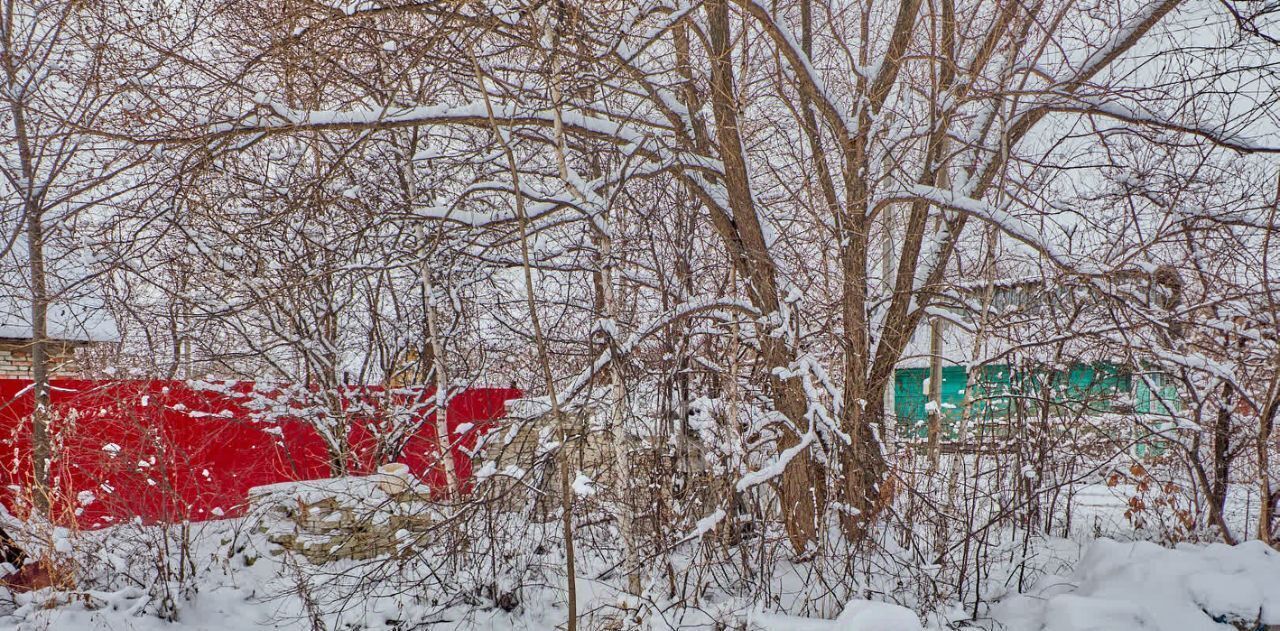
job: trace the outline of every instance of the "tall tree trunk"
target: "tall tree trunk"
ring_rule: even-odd
[[[733,68],[727,0],[709,0],[705,5],[708,21],[708,50],[711,68],[711,103],[716,122],[716,136],[724,171],[732,222],[719,221],[717,228],[728,243],[731,254],[738,251],[741,255],[733,258],[740,269],[752,303],[765,314],[777,314],[782,305],[779,296],[776,265],[771,257],[751,192],[749,175],[738,120],[738,104]],[[826,502],[825,475],[819,462],[806,450],[792,459],[782,472],[779,492],[785,528],[794,549],[801,553],[816,539]],[[800,431],[806,431],[808,403],[802,384],[798,380],[779,378],[772,369],[788,367],[796,357],[786,341],[761,331],[758,337],[762,362],[768,372],[768,390],[775,409]],[[799,444],[802,436],[785,428],[778,446],[780,451]]]
[[[489,99],[484,75],[473,58],[477,78],[484,100],[486,115],[495,139],[502,150],[515,193],[513,199],[518,221],[519,238],[526,304],[529,310],[531,327],[551,410],[560,438],[558,470],[561,501],[561,525],[566,557],[567,603],[566,631],[577,631],[577,610],[576,566],[573,523],[573,491],[568,471],[570,466],[569,447],[574,437],[574,429],[568,416],[561,407],[558,391],[551,367],[548,345],[537,307],[533,281],[530,239],[530,218],[521,192],[520,173],[514,151],[499,127],[492,103]]]
[[[623,363],[616,335],[620,317],[619,301],[615,287],[612,230],[607,212],[604,218],[606,229],[597,234],[600,256],[599,291],[605,314],[611,324],[607,332],[611,356],[609,364],[610,394],[609,411],[609,423],[614,454],[614,481],[620,501],[616,509],[618,524],[624,555],[624,572],[627,577],[627,592],[639,596],[641,589],[641,579],[632,507],[633,500],[631,478],[633,472],[625,423],[629,415],[627,397],[623,376]]]
[[[453,441],[448,426],[449,379],[444,348],[434,301],[434,289],[430,276],[431,272],[427,267],[424,249],[421,273],[425,303],[426,317],[435,381],[435,408],[434,412],[436,440],[440,451],[440,457],[450,498],[458,498],[461,492],[460,484],[452,449]]]
[[[888,468],[875,430],[884,422],[886,385],[892,374],[892,364],[887,369],[872,360],[870,323],[868,319],[868,245],[870,241],[870,147],[873,123],[893,88],[914,30],[921,0],[900,0],[894,26],[881,68],[872,81],[860,80],[858,86],[866,103],[860,107],[856,131],[841,145],[846,204],[839,217],[842,266],[842,312],[845,338],[844,353],[845,383],[841,424],[850,441],[841,458],[843,480],[840,489],[845,510],[841,522],[847,540],[858,541],[865,537],[868,526],[882,506],[880,484]],[[912,249],[913,239],[922,239],[922,226],[916,226],[915,216],[904,233],[903,262],[913,261],[919,248]],[[903,275],[912,273],[912,266],[899,265],[894,305],[909,298],[901,294]],[[903,317],[890,310],[885,321],[885,327],[902,326]],[[886,336],[882,333],[878,346],[882,355]]]
[[[32,331],[31,352],[34,405],[32,419],[32,442],[33,500],[35,509],[46,516],[50,509],[50,478],[49,471],[52,455],[49,425],[51,416],[50,399],[47,319],[49,301],[45,273],[43,215],[34,204],[29,204],[27,212],[27,230],[29,265],[32,292],[31,309],[31,325]]]
[[[49,302],[44,254],[45,238],[44,232],[45,212],[43,203],[44,188],[37,192],[36,155],[28,132],[26,103],[20,98],[26,92],[15,87],[22,84],[13,47],[15,7],[10,3],[5,7],[3,30],[3,64],[10,102],[12,130],[18,147],[18,155],[23,182],[19,183],[28,244],[28,267],[31,283],[31,321],[32,333],[31,350],[34,405],[32,419],[32,448],[33,502],[36,510],[47,515],[50,507],[49,490],[49,467],[52,456],[49,428],[51,414],[50,401],[47,321]]]
[[[1260,509],[1257,525],[1257,537],[1263,542],[1269,545],[1274,545],[1274,514],[1276,500],[1271,482],[1270,467],[1270,451],[1272,447],[1271,437],[1274,429],[1274,420],[1280,400],[1277,399],[1276,390],[1277,379],[1273,377],[1268,399],[1264,408],[1260,413],[1258,434],[1256,440],[1256,451],[1259,471],[1258,478],[1258,486],[1260,501]]]
[[[1214,420],[1212,450],[1212,476],[1209,496],[1211,516],[1222,530],[1225,539],[1233,543],[1234,538],[1228,530],[1225,518],[1225,506],[1227,497],[1231,459],[1230,446],[1231,435],[1232,406],[1234,402],[1233,389],[1229,383],[1224,383],[1222,397]]]

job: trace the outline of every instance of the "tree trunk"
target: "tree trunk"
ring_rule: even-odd
[[[32,145],[32,138],[27,134],[26,103],[22,98],[26,90],[10,89],[9,95],[13,136],[17,144],[22,181],[19,185],[28,245],[28,269],[31,281],[31,318],[32,336],[31,349],[33,386],[32,445],[33,504],[37,511],[47,516],[50,508],[49,487],[49,467],[52,456],[49,429],[51,412],[50,402],[47,318],[49,304],[44,253],[44,232],[45,210],[43,206],[44,186],[37,191],[36,152]],[[24,83],[15,64],[21,58],[14,52],[14,7],[9,6],[4,13],[2,62],[7,84],[12,88]]]
[[[1267,390],[1267,396],[1263,408],[1259,411],[1258,428],[1255,445],[1258,468],[1258,486],[1260,502],[1260,510],[1257,523],[1257,535],[1260,540],[1269,545],[1275,545],[1274,523],[1276,504],[1276,493],[1271,483],[1270,456],[1275,417],[1280,407],[1280,354],[1275,354],[1272,360],[1272,373]]]
[[[484,100],[486,114],[496,142],[501,147],[512,182],[513,190],[517,191],[513,198],[517,212],[519,239],[526,304],[529,310],[530,323],[552,415],[558,429],[560,440],[558,459],[561,508],[561,527],[564,540],[567,602],[566,631],[576,631],[578,627],[575,546],[573,523],[573,490],[569,475],[569,446],[575,434],[567,414],[562,410],[551,365],[547,340],[543,330],[535,298],[529,230],[530,218],[520,191],[520,173],[514,151],[498,127],[492,104],[488,97],[485,78],[477,64],[475,68]]]
[[[1211,515],[1222,530],[1225,539],[1232,543],[1234,538],[1227,529],[1225,518],[1225,507],[1229,482],[1230,460],[1230,430],[1232,415],[1233,390],[1230,384],[1224,384],[1222,400],[1219,405],[1213,428],[1212,459],[1212,476],[1209,497]]]
[[[841,521],[846,539],[856,543],[866,537],[870,524],[884,507],[886,490],[882,484],[888,468],[875,427],[882,426],[885,418],[885,401],[883,385],[865,394],[865,404],[857,403],[853,412],[846,408],[844,428],[851,438],[851,444],[842,457],[843,477],[843,499],[846,511],[842,516]]]
[[[451,499],[459,497],[461,490],[453,454],[451,433],[448,428],[447,409],[449,397],[449,379],[445,361],[445,355],[434,304],[433,287],[425,260],[424,250],[424,263],[421,272],[427,323],[435,378],[435,408],[434,413],[436,438],[440,453],[440,459],[445,476],[447,489]]]
[[[32,343],[31,350],[34,405],[32,419],[32,443],[33,501],[35,509],[40,513],[47,516],[50,510],[50,481],[49,468],[52,456],[49,425],[51,416],[50,401],[47,317],[49,302],[45,274],[43,220],[42,213],[32,204],[28,204],[27,215],[27,230],[29,265],[32,292],[31,311]]]
[[[606,212],[603,219],[607,228],[597,234],[600,260],[599,274],[593,275],[598,281],[598,292],[605,315],[611,325],[606,331],[611,357],[608,368],[610,381],[609,422],[614,459],[614,481],[619,499],[616,511],[624,555],[624,572],[627,577],[627,591],[635,596],[641,593],[641,579],[632,507],[633,497],[631,479],[633,473],[625,424],[627,419],[627,395],[623,377],[623,363],[616,334],[620,318],[619,300],[615,287],[612,231],[610,213]]]
[[[1273,432],[1275,415],[1277,411],[1277,401],[1273,395],[1260,414],[1256,449],[1259,469],[1258,482],[1260,509],[1257,525],[1257,536],[1262,542],[1273,546],[1275,533],[1273,527],[1275,504],[1274,492],[1271,484],[1270,463],[1271,436]]]
[[[776,271],[752,197],[744,149],[740,135],[737,112],[738,108],[733,72],[727,0],[709,0],[705,5],[708,18],[708,50],[711,66],[711,99],[720,154],[723,161],[732,222],[719,221],[716,226],[744,280],[752,303],[765,314],[777,314],[781,306]],[[807,450],[791,460],[783,471],[779,492],[785,529],[795,552],[802,552],[815,540],[826,505],[825,475],[819,462]],[[762,331],[758,336],[761,358],[768,373],[768,390],[775,409],[802,432],[807,428],[807,399],[801,383],[795,379],[782,379],[773,373],[773,368],[786,368],[794,361],[794,352],[785,341]],[[779,452],[800,443],[802,437],[794,431],[784,430],[778,446]]]

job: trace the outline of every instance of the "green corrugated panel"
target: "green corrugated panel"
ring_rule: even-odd
[[[1136,411],[1141,414],[1158,417],[1172,417],[1174,413],[1182,409],[1182,404],[1172,379],[1162,373],[1151,372],[1135,376],[1134,393]],[[1168,440],[1161,437],[1150,437],[1143,426],[1136,426],[1135,431],[1139,440],[1135,448],[1136,455],[1140,457],[1152,457],[1164,455],[1168,449]],[[1170,427],[1170,421],[1160,421],[1147,418],[1144,424],[1158,430]]]
[[[900,432],[923,437],[927,435],[927,416],[926,411],[927,393],[924,382],[929,375],[929,368],[903,368],[895,372],[895,411]],[[964,393],[967,382],[967,374],[964,366],[943,366],[942,371],[941,396],[941,404],[944,421],[944,434],[949,437],[954,431],[954,422],[962,417]]]
[[[1054,399],[1068,406],[1074,411],[1083,409],[1087,412],[1104,413],[1110,411],[1118,395],[1129,392],[1130,382],[1128,373],[1121,367],[1114,364],[1100,362],[1092,364],[1081,364],[1073,366],[1066,372],[1065,383],[1062,383],[1062,372],[1057,373],[1057,380],[1061,386],[1059,396]]]
[[[1006,417],[1009,413],[1011,402],[1012,384],[1014,376],[1011,368],[1004,364],[995,364],[980,367],[972,395],[973,401],[973,417],[982,420],[987,420]]]
[[[1135,390],[1136,408],[1139,413],[1163,416],[1171,416],[1182,407],[1178,397],[1177,390],[1171,379],[1161,373],[1146,373],[1145,376],[1137,376]],[[1155,397],[1151,386],[1155,387]]]
[[[1091,364],[1077,364],[1065,370],[1036,370],[1014,377],[1020,391],[1029,397],[1025,406],[1029,412],[1039,408],[1037,403],[1044,394],[1041,389],[1047,383],[1049,400],[1054,404],[1066,409],[1058,412],[1077,413],[1104,413],[1113,409],[1116,399],[1128,394],[1131,387],[1131,378],[1126,369],[1119,365],[1103,362]]]
[[[894,411],[897,418],[899,432],[906,435],[918,429],[916,424],[922,424],[925,418],[925,405],[927,397],[923,389],[924,380],[928,373],[928,368],[903,368],[897,370],[895,374],[894,391]]]
[[[1098,413],[1110,411],[1118,397],[1128,395],[1132,386],[1131,376],[1123,367],[1109,363],[1078,364],[1066,370],[1015,370],[1004,364],[980,366],[972,396],[972,419],[976,424],[1008,417],[1016,396],[1027,396],[1022,405],[1024,413],[1034,413],[1037,407],[1033,402],[1041,395],[1040,388],[1047,381],[1050,386],[1050,400],[1071,412]],[[898,419],[898,429],[905,436],[927,436],[927,425],[925,380],[930,372],[927,368],[902,368],[895,372],[895,413]],[[944,419],[944,435],[953,439],[956,423],[962,416],[968,374],[963,366],[945,366],[942,375],[942,404]]]
[[[941,401],[944,416],[951,419],[959,419],[962,415],[962,406],[964,402],[964,393],[967,383],[967,372],[964,366],[943,366],[942,373]]]
[[[1118,396],[1129,393],[1132,386],[1132,377],[1123,367],[1108,363],[1076,365],[1065,371],[1036,371],[1014,370],[1004,364],[980,366],[973,395],[975,416],[1001,417],[1008,414],[1011,404],[1011,396],[1022,393],[1033,397],[1038,396],[1041,384],[1048,378],[1051,401],[1069,406],[1088,405],[1089,411],[1101,412],[1110,410]],[[929,372],[927,368],[906,368],[896,371],[895,388],[895,412],[899,417],[917,420],[925,418],[924,408],[927,396],[924,390],[924,381]],[[945,366],[943,370],[942,399],[945,416],[959,418],[967,380],[966,368],[959,366]]]

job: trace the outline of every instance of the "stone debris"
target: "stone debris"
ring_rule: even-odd
[[[254,514],[259,516],[260,527],[270,542],[278,547],[272,554],[290,553],[301,556],[313,564],[324,564],[342,560],[358,561],[403,554],[416,547],[443,519],[427,487],[414,483],[402,492],[387,494],[377,476],[352,477],[276,484],[250,489],[250,503]]]

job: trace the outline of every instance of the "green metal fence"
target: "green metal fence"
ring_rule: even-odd
[[[1172,401],[1176,400],[1176,391],[1162,379],[1160,397],[1152,397],[1143,380],[1137,379],[1124,367],[1106,362],[1078,364],[1062,369],[1043,367],[1015,368],[1005,364],[991,364],[978,367],[974,383],[970,386],[968,370],[963,366],[946,366],[942,368],[941,405],[943,438],[956,440],[958,421],[963,417],[966,389],[972,387],[970,421],[977,432],[1007,417],[1016,410],[1024,414],[1037,414],[1046,403],[1055,416],[1104,414],[1126,408],[1135,399],[1139,413],[1151,414],[1160,409],[1159,400]],[[897,369],[894,383],[895,407],[900,436],[909,437],[926,437],[929,368]]]

